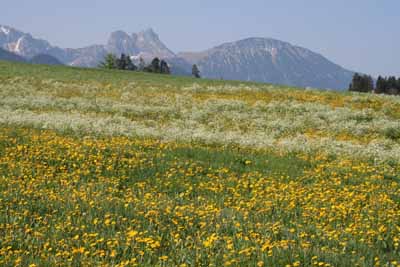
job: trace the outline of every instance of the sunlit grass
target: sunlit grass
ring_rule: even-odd
[[[196,81],[186,78],[106,71],[0,63],[0,266],[309,266],[400,266],[400,197],[399,98],[393,97],[328,92],[277,87],[271,85],[216,81]]]

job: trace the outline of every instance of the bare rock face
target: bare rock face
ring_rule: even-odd
[[[106,46],[106,50],[109,52],[119,55],[119,54],[134,55],[138,54],[140,52],[136,44],[136,40],[133,37],[122,31],[117,31],[112,33],[111,34],[108,41],[108,42]]]
[[[110,37],[106,46],[107,51],[118,55],[123,53],[129,55],[136,57],[142,57],[145,59],[150,60],[155,57],[164,58],[164,59],[168,58],[175,57],[175,54],[164,45],[160,40],[157,34],[151,29],[147,29],[138,33],[134,33],[130,35],[122,31],[117,31],[112,33]]]
[[[29,58],[34,56],[39,53],[44,52],[50,49],[51,47],[47,41],[33,38],[30,34],[24,33],[7,26],[0,26],[0,47],[18,55]]]
[[[160,40],[158,35],[151,28],[133,35],[136,41],[136,44],[144,58],[152,58],[157,57],[165,59],[172,58],[176,56],[171,50],[167,48],[165,44]]]

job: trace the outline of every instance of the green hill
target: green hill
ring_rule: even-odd
[[[400,217],[400,97],[282,87],[265,84],[205,80],[154,74],[0,62],[0,231],[3,235],[0,244],[0,265],[73,266],[113,265],[124,266],[395,266],[399,263]]]

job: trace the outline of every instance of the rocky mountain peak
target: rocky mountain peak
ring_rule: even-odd
[[[9,45],[7,44],[18,42],[16,41],[24,35],[25,34],[11,27],[3,25],[0,25],[0,49],[1,47],[3,48],[7,50],[8,50]]]
[[[109,38],[109,42],[113,40],[123,39],[127,39],[131,38],[126,32],[122,31],[118,30],[120,31],[115,31],[111,33]]]
[[[153,29],[149,28],[149,29],[130,35],[123,31],[116,31],[111,34],[108,42],[106,47],[107,51],[117,54],[128,54],[132,56],[141,56],[146,59],[151,59],[154,57],[166,58],[175,57],[174,53],[165,46],[160,40],[158,36]]]
[[[140,32],[136,34],[141,41],[159,41],[159,37],[157,33],[151,28],[148,28],[148,29],[141,31]]]
[[[197,64],[204,77],[219,79],[256,81],[305,87],[309,87],[339,89],[345,89],[350,81],[353,73],[331,62],[322,56],[307,49],[293,45],[289,43],[269,38],[249,38],[238,41],[226,43],[205,51],[197,53],[183,53],[179,55],[184,58],[189,62]]]
[[[11,34],[17,34],[22,35],[23,33],[9,26],[5,25],[0,25],[0,34],[10,35]]]
[[[106,46],[108,51],[110,52],[118,55],[124,53],[122,54],[127,54],[131,55],[139,53],[139,51],[136,45],[135,39],[133,38],[125,32],[123,31],[116,31],[112,33],[111,34],[108,41],[108,42]]]
[[[134,35],[136,39],[136,44],[141,51],[140,56],[144,57],[145,59],[149,59],[155,56],[162,58],[171,58],[176,56],[160,39],[158,35],[152,28],[149,28]]]
[[[5,26],[0,26],[0,32],[2,32],[4,34],[8,35],[10,32],[11,31],[10,28],[9,28]]]

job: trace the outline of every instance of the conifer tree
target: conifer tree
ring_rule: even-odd
[[[374,82],[372,77],[367,75],[360,75],[357,73],[355,73],[353,77],[352,83],[350,84],[349,91],[364,92],[372,92],[374,89]]]
[[[159,57],[158,59],[157,57],[153,59],[151,63],[150,68],[152,71],[152,72],[156,73],[160,73],[160,62]]]
[[[397,94],[397,81],[396,77],[392,76],[390,76],[387,81],[387,88],[386,92],[387,94],[391,94],[392,95]]]
[[[103,62],[102,61],[99,65],[100,68],[111,69],[116,69],[117,67],[117,59],[115,55],[110,53],[106,55]]]
[[[366,84],[365,90],[362,92],[373,92],[375,88],[374,87],[374,81],[372,77],[373,76],[368,75],[364,75],[364,80]]]
[[[361,76],[357,73],[356,72],[353,76],[353,78],[351,83],[349,87],[349,91],[358,91],[360,89],[361,85]]]
[[[400,95],[400,76],[397,81],[397,95]]]
[[[192,76],[194,76],[196,78],[201,78],[199,69],[198,68],[196,64],[195,63],[192,67]]]
[[[386,83],[385,79],[383,77],[379,76],[377,80],[376,85],[375,93],[380,94],[381,94],[385,93],[385,89]]]
[[[125,54],[121,54],[120,58],[116,60],[117,69],[121,70],[125,70],[127,66],[126,65],[126,56]]]
[[[127,56],[125,59],[126,70],[134,71],[137,70],[137,66],[133,63],[130,57],[131,56]]]
[[[161,59],[160,66],[160,73],[165,74],[170,74],[170,69],[166,61],[162,60]]]

